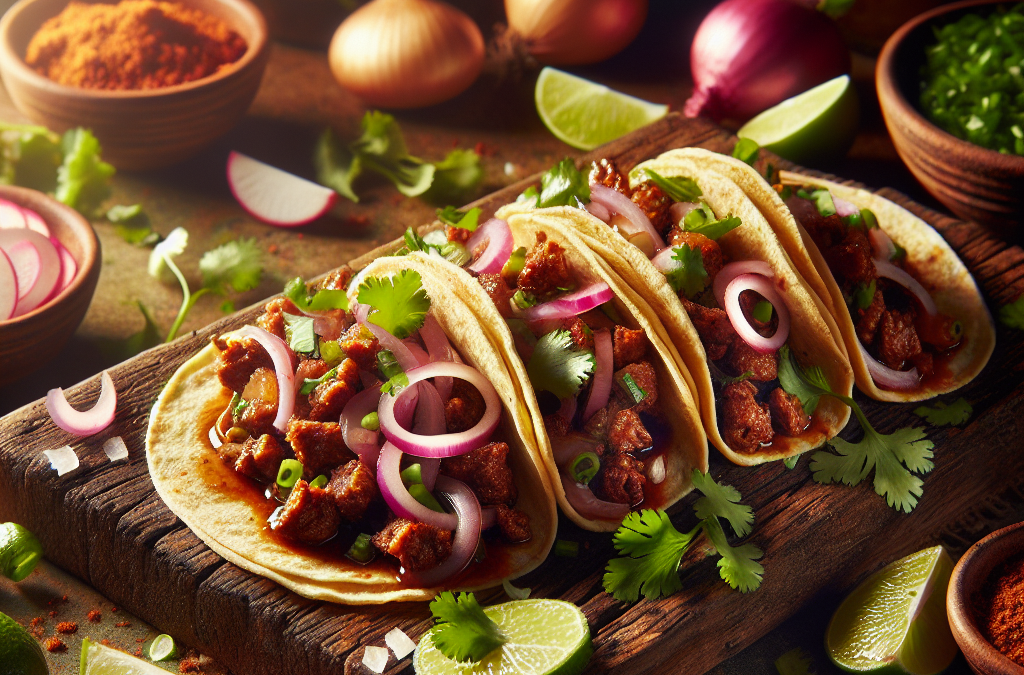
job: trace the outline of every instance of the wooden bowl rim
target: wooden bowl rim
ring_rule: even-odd
[[[1013,5],[1012,0],[963,0],[958,2],[941,6],[918,15],[901,26],[885,43],[879,55],[876,67],[876,85],[880,101],[888,101],[907,122],[915,128],[915,135],[920,137],[928,133],[938,134],[937,143],[963,154],[972,154],[987,164],[1012,173],[1024,173],[1024,156],[1003,153],[960,139],[928,120],[908,101],[899,87],[895,78],[896,54],[906,36],[923,24],[930,22],[946,14],[970,7],[989,5]]]
[[[203,88],[215,86],[223,80],[237,77],[251,67],[262,63],[262,56],[268,47],[268,31],[265,18],[260,10],[248,0],[209,0],[213,3],[232,7],[240,14],[246,15],[255,27],[253,39],[247,41],[247,51],[230,67],[198,80],[160,88],[140,90],[108,90],[81,88],[58,83],[30,68],[15,50],[11,42],[11,26],[25,10],[41,2],[51,2],[55,0],[20,0],[0,18],[0,69],[13,71],[14,75],[36,88],[47,91],[54,95],[101,101],[109,101],[154,98],[186,93]],[[92,4],[116,4],[116,0],[80,0]],[[221,17],[234,30],[238,30],[238,23]],[[192,0],[176,0],[185,4],[192,4]]]
[[[59,214],[59,219],[73,234],[82,247],[82,261],[78,261],[78,270],[73,281],[57,295],[32,311],[15,318],[0,321],[0,329],[30,320],[62,305],[67,298],[75,294],[86,284],[91,272],[99,263],[99,245],[97,236],[91,224],[78,212],[44,193],[32,189],[14,186],[0,185],[0,198],[6,199],[22,207],[34,210],[50,226],[54,221],[53,213]],[[38,208],[39,202],[44,202],[47,213],[39,213]],[[65,241],[53,233],[51,234],[64,245]]]
[[[994,647],[981,633],[974,619],[970,597],[964,597],[967,578],[980,568],[978,563],[993,542],[1008,536],[1019,536],[1022,545],[1020,552],[1024,552],[1024,521],[994,531],[974,544],[961,558],[955,566],[949,582],[947,594],[947,610],[948,618],[954,637],[967,658],[971,654],[979,656],[988,664],[998,666],[998,670],[991,671],[997,675],[1008,674],[1024,674],[1024,667],[1011,660]],[[986,577],[998,565],[1005,562],[1005,558],[994,560],[986,573]],[[975,659],[968,658],[968,662],[974,663]]]

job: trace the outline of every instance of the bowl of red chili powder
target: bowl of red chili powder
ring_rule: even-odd
[[[972,669],[980,675],[1024,675],[1024,522],[996,531],[975,544],[960,560],[952,573],[947,594],[947,610],[952,632]]]
[[[90,128],[102,143],[104,158],[120,169],[145,169],[168,165],[189,157],[231,129],[242,118],[256,94],[269,56],[266,23],[260,11],[247,0],[121,0],[117,3],[73,0],[20,0],[0,20],[0,73],[16,107],[31,120],[59,132],[78,126]]]

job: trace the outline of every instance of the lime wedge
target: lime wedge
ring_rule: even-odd
[[[950,665],[958,650],[948,624],[945,602],[946,591],[953,564],[943,547],[937,546],[917,552],[890,564],[857,587],[843,602],[833,616],[826,635],[826,644],[830,657],[837,666],[851,672],[909,673],[913,675],[933,675],[942,671]]]
[[[539,75],[535,89],[535,100],[537,111],[545,125],[557,138],[574,147],[583,150],[591,150],[661,118],[668,112],[668,106],[651,103],[610,89],[604,86],[550,67],[545,67]]]
[[[6,614],[0,613],[0,673],[9,673],[21,675],[48,675],[48,668],[43,653],[37,641],[20,625]]]
[[[856,134],[859,121],[859,106],[855,88],[846,74],[823,83],[766,110],[747,122],[736,134],[741,138],[747,138],[785,158],[795,162],[804,162],[844,154]]]
[[[83,638],[80,665],[80,675],[166,675],[168,671],[123,652]]]
[[[508,641],[479,662],[458,663],[447,658],[434,647],[431,637],[434,629],[426,633],[420,640],[414,655],[413,665],[417,675],[437,675],[486,673],[496,675],[575,675],[583,671],[593,651],[588,622],[582,612],[572,603],[547,599],[528,599],[509,602],[485,608],[483,612],[496,623]]]
[[[42,556],[43,551],[40,542],[30,531],[18,524],[10,522],[0,524],[0,573],[16,582],[21,581],[31,573]]]
[[[175,657],[177,652],[175,642],[171,636],[166,634],[162,634],[157,636],[149,646],[149,658],[153,661],[162,661]]]

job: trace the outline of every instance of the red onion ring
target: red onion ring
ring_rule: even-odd
[[[875,259],[882,260],[887,262],[891,260],[896,251],[895,245],[889,236],[878,227],[869,230],[868,235],[873,251]]]
[[[281,339],[261,328],[254,326],[245,326],[234,334],[239,339],[248,337],[257,341],[267,352],[270,356],[274,365],[278,386],[278,409],[273,425],[277,429],[283,433],[287,432],[288,422],[293,412],[296,391],[290,351],[287,345]]]
[[[61,387],[49,390],[45,402],[45,407],[56,425],[63,430],[78,436],[89,436],[106,429],[113,421],[116,409],[117,395],[112,379],[107,371],[103,371],[100,378],[101,384],[101,391],[96,403],[91,409],[84,411],[77,411],[69,405]]]
[[[621,521],[630,511],[629,505],[604,501],[597,498],[588,486],[581,486],[572,479],[561,474],[561,481],[568,501],[581,516],[590,519]]]
[[[679,225],[691,211],[698,209],[700,206],[700,202],[675,202],[670,207],[669,211],[674,224]]]
[[[359,373],[361,382],[364,388],[369,388],[375,386],[379,387],[382,384],[378,377],[366,370],[360,369]]]
[[[437,476],[437,488],[448,495],[458,519],[450,556],[436,568],[423,572],[407,574],[416,585],[425,587],[434,586],[461,572],[472,560],[476,552],[482,529],[482,515],[480,505],[475,495],[469,487],[461,482],[446,476]]]
[[[380,385],[373,387],[368,387],[354,395],[345,405],[339,420],[345,445],[359,456],[361,461],[368,466],[375,466],[380,445],[379,432],[363,428],[361,423],[364,417],[377,409],[381,396]]]
[[[581,421],[585,424],[596,412],[607,405],[611,392],[614,368],[612,336],[608,329],[602,329],[594,332],[595,352],[595,366],[590,394]]]
[[[419,360],[411,351],[407,345],[382,327],[369,320],[369,305],[360,305],[360,312],[356,314],[357,321],[368,329],[378,340],[382,348],[392,352],[402,369],[407,371],[422,365]]]
[[[501,401],[492,384],[480,373],[468,365],[443,362],[437,362],[407,371],[410,385],[396,396],[384,396],[378,411],[381,430],[387,439],[404,452],[421,457],[450,457],[464,454],[482,446],[498,425],[501,414]],[[399,424],[395,416],[396,403],[401,400],[412,385],[436,376],[452,376],[465,380],[478,389],[485,401],[486,409],[480,421],[471,429],[457,433],[447,433],[427,436],[408,431]]]
[[[401,479],[400,468],[403,453],[391,443],[386,442],[381,449],[377,465],[377,480],[381,494],[388,506],[397,516],[425,523],[441,529],[450,530],[456,529],[458,518],[453,514],[437,512],[422,504],[411,495]]]
[[[733,279],[726,288],[724,306],[733,327],[737,333],[751,348],[760,353],[771,353],[782,347],[789,335],[790,316],[783,298],[776,290],[771,280],[758,274],[744,274]],[[752,327],[744,314],[739,302],[739,296],[745,290],[753,290],[761,295],[772,304],[779,318],[778,325],[774,335],[768,338],[763,337]]]
[[[303,312],[308,316],[314,318],[313,325],[315,334],[326,340],[336,340],[340,337],[344,327],[344,318],[336,315],[325,314],[319,315],[314,315]]]
[[[916,388],[920,383],[919,373],[915,367],[908,371],[897,371],[886,366],[875,359],[867,350],[857,337],[857,342],[861,355],[874,382],[884,388],[897,391],[906,391]]]
[[[447,428],[444,403],[436,387],[428,382],[421,382],[416,385],[420,392],[419,402],[416,409],[413,431],[418,434],[427,435],[436,435],[445,433]],[[440,464],[440,459],[434,458],[420,458],[422,482],[428,490],[433,491]],[[440,378],[435,378],[435,382]]]
[[[485,508],[481,507],[481,530],[486,530],[497,524],[497,507],[487,507]]]
[[[420,366],[430,362],[429,356],[426,350],[417,342],[413,338],[409,338],[401,342],[406,345],[415,360],[417,361]]]
[[[518,313],[517,317],[527,321],[533,321],[547,319],[561,319],[573,317],[595,308],[612,299],[614,294],[606,282],[601,281],[590,284],[574,292],[544,303],[536,305]]]
[[[589,435],[576,432],[572,432],[563,436],[552,439],[552,451],[556,465],[560,467],[568,464],[580,454],[584,452],[593,452],[597,455],[601,443]]]
[[[443,330],[433,314],[428,313],[419,333],[429,356],[429,362],[458,362],[454,351]],[[453,382],[451,377],[439,377],[435,379],[434,384],[442,400],[448,400]]]
[[[875,259],[874,263],[879,276],[893,280],[902,286],[915,297],[922,308],[930,317],[938,313],[937,306],[925,288],[907,272],[889,262]]]
[[[748,260],[733,262],[725,265],[715,278],[713,285],[713,292],[719,307],[725,308],[725,291],[730,282],[738,276],[746,274],[758,274],[770,279],[774,277],[774,271],[768,263],[762,261]]]
[[[646,215],[631,199],[620,192],[597,183],[590,183],[591,202],[599,204],[604,207],[612,214],[618,214],[624,217],[632,226],[626,234],[632,234],[642,232],[647,233],[651,238],[657,252],[665,247],[665,242]]]
[[[591,201],[584,206],[584,207],[589,213],[603,222],[608,223],[612,216],[611,212],[606,207],[599,203]]]
[[[512,234],[507,222],[496,218],[491,218],[480,225],[466,243],[466,248],[471,255],[482,243],[487,242],[486,248],[482,254],[467,266],[468,270],[481,274],[488,274],[499,273],[512,254],[514,243]]]

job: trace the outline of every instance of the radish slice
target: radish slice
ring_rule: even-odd
[[[48,238],[32,230],[24,228],[18,230],[0,229],[0,248],[6,252],[19,278],[19,291],[21,295],[13,316],[20,316],[37,308],[49,298],[59,281],[61,273],[61,264],[59,255]],[[38,258],[19,245],[23,242],[28,242],[37,251]],[[22,283],[22,279],[31,279],[30,288]],[[21,254],[21,263],[15,258]],[[19,250],[18,255],[14,251],[15,247]]]
[[[486,242],[486,249],[479,257],[467,266],[468,270],[482,274],[499,273],[512,254],[514,242],[511,231],[506,221],[494,217],[481,224],[466,243],[466,249],[472,254],[478,246]]]
[[[562,474],[560,476],[567,500],[580,515],[586,518],[593,519],[620,521],[629,513],[630,509],[629,505],[610,502],[601,500],[596,497],[589,487],[578,483]]]
[[[60,293],[71,284],[77,274],[77,262],[69,251],[55,238],[51,237],[51,242],[57,250],[61,263],[61,277],[57,287],[54,292],[54,296]]]
[[[470,562],[475,554],[478,546],[482,529],[482,516],[480,504],[472,490],[464,483],[446,476],[437,476],[437,488],[446,494],[451,502],[458,519],[450,556],[437,567],[424,572],[412,573],[408,575],[416,585],[426,587],[440,583],[462,571]]]
[[[89,411],[77,411],[69,405],[61,388],[49,389],[45,402],[46,409],[57,426],[70,433],[80,436],[92,435],[101,431],[111,424],[114,418],[117,400],[117,394],[112,379],[106,370],[101,375],[101,391],[96,403]]]
[[[725,265],[715,278],[713,285],[713,292],[719,307],[725,308],[725,291],[729,284],[738,276],[745,274],[757,274],[769,278],[774,278],[774,272],[768,263],[761,261],[748,260],[733,262]]]
[[[915,297],[923,309],[930,317],[938,313],[937,306],[925,288],[907,272],[889,262],[875,259],[874,263],[879,276],[893,280],[902,286]]]
[[[13,266],[7,254],[0,248],[0,322],[11,318],[15,311],[17,305],[19,289],[17,275]]]
[[[233,194],[241,206],[252,216],[262,221],[276,226],[289,227],[301,225],[313,221],[328,211],[338,198],[335,191],[289,173],[234,151],[229,154],[227,165],[227,179]]]
[[[32,290],[39,279],[41,272],[41,263],[39,251],[29,241],[19,241],[7,247],[7,253],[17,276],[20,302]]]
[[[790,319],[788,309],[782,297],[776,290],[770,279],[757,274],[745,274],[737,277],[726,287],[724,307],[733,327],[737,333],[751,348],[760,353],[771,353],[782,347],[789,335]],[[761,295],[772,304],[779,318],[775,334],[768,338],[763,337],[752,327],[744,314],[739,302],[739,296],[745,290],[753,290]]]
[[[646,214],[628,197],[614,189],[595,183],[590,183],[591,201],[604,207],[612,214],[618,214],[624,217],[631,227],[623,228],[627,235],[643,232],[649,235],[654,246],[655,253],[665,247],[664,241],[660,235],[655,229]]]
[[[908,371],[897,371],[886,366],[875,359],[867,350],[858,337],[857,342],[861,355],[874,382],[882,388],[897,391],[906,391],[916,388],[920,381],[919,373],[915,367]]]
[[[43,453],[50,461],[51,469],[58,471],[58,476],[62,476],[78,468],[79,466],[79,460],[76,454],[69,444],[60,448],[51,450],[44,450]]]
[[[247,337],[256,340],[267,352],[270,356],[274,365],[278,386],[278,409],[273,425],[277,429],[282,433],[286,433],[289,419],[293,412],[295,400],[295,384],[290,351],[288,347],[281,339],[261,328],[253,326],[245,326],[235,334],[239,339]]]
[[[7,200],[0,199],[0,229],[19,229],[27,227],[24,214],[21,208],[17,205]]]
[[[29,209],[23,208],[21,209],[25,222],[27,228],[37,232],[48,238],[52,237],[51,231],[43,219],[35,212]]]
[[[389,441],[382,447],[377,464],[377,480],[381,494],[388,506],[397,516],[425,523],[441,529],[454,530],[459,522],[455,514],[437,512],[416,500],[408,491],[400,476],[400,464],[403,453]]]
[[[612,299],[613,293],[608,284],[602,281],[593,283],[574,292],[544,303],[539,304],[517,313],[517,317],[527,321],[535,321],[547,319],[561,319],[573,317],[595,308]]]
[[[595,358],[596,362],[591,392],[581,420],[585,423],[599,410],[607,404],[610,397],[613,377],[613,348],[611,332],[607,329],[602,329],[594,332],[595,350]]]
[[[114,436],[106,441],[103,445],[103,449],[111,463],[127,459],[129,455],[127,447],[121,436]]]

